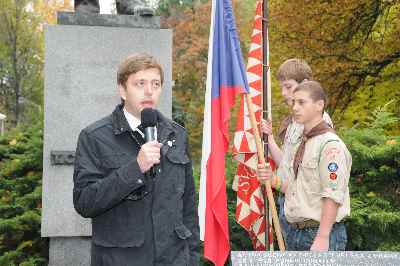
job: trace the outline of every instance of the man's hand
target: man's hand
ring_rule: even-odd
[[[266,120],[262,119],[261,122],[261,129],[262,133],[267,134],[265,135],[271,136],[273,134],[272,129],[272,121],[268,120]]]
[[[272,170],[269,166],[269,164],[264,165],[260,164],[258,165],[257,174],[258,180],[263,184],[265,184],[268,180],[272,180],[273,174]]]
[[[310,249],[312,251],[328,251],[329,249],[329,235],[325,236],[324,236],[317,234],[312,245]]]
[[[162,145],[163,144],[156,142],[158,141],[152,141],[146,143],[142,145],[137,157],[137,161],[142,173],[144,173],[148,171],[153,165],[160,163],[160,149]]]

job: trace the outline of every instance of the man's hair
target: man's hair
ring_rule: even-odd
[[[299,83],[300,83],[305,80],[311,80],[312,78],[312,71],[310,67],[305,60],[294,58],[286,60],[284,63],[283,62],[280,66],[278,70],[277,77],[278,80],[281,81],[291,80],[292,79]]]
[[[164,81],[164,73],[161,66],[156,59],[152,56],[145,53],[138,53],[136,54],[132,54],[123,59],[119,65],[117,75],[117,81],[118,85],[123,85],[124,87],[128,79],[129,75],[136,73],[140,71],[149,69],[154,68],[158,69],[161,79],[161,85]]]
[[[294,90],[293,93],[295,93],[299,91],[305,91],[309,93],[311,99],[315,102],[321,100],[324,102],[324,110],[327,105],[327,97],[325,92],[322,86],[319,82],[315,81],[304,81],[298,85]]]

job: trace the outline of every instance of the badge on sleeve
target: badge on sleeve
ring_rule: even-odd
[[[330,172],[330,176],[329,176],[331,180],[336,180],[337,178],[337,174],[332,172],[331,174]]]
[[[337,189],[337,182],[329,182],[329,189],[330,187],[333,191]]]
[[[330,164],[329,162],[328,169],[330,172],[336,172],[338,169],[338,165],[336,163],[332,162]]]
[[[333,148],[330,148],[325,151],[325,155],[329,160],[333,160],[340,154],[340,150],[336,147],[331,147]]]

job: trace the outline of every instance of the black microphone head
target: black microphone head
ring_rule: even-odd
[[[157,123],[157,113],[155,109],[151,108],[144,108],[141,112],[141,124],[143,128],[151,127],[155,127]]]

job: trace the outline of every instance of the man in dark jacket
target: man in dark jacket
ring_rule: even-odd
[[[163,72],[161,67],[153,57],[145,54],[136,54],[128,57],[120,64],[118,71],[118,80],[119,92],[123,103],[117,106],[112,114],[86,127],[80,134],[76,152],[73,198],[76,211],[84,217],[92,218],[92,241],[91,264],[95,266],[106,266],[198,265],[199,255],[198,251],[199,233],[197,211],[195,203],[195,192],[191,161],[189,156],[186,130],[157,111],[157,140],[145,143],[143,136],[143,129],[140,124],[140,114],[143,109],[156,107],[160,96],[163,82]]]

